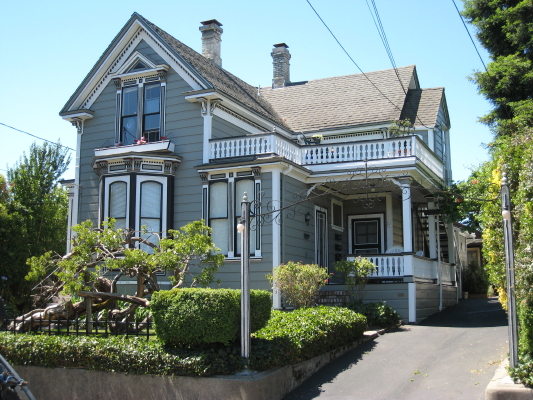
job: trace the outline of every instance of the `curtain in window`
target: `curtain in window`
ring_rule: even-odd
[[[209,224],[212,229],[212,239],[216,246],[221,249],[221,253],[227,255],[229,248],[228,244],[229,242],[228,237],[229,233],[228,208],[228,186],[227,182],[218,182],[210,185],[209,206],[210,204]]]
[[[159,243],[159,239],[158,235],[161,235],[162,203],[162,183],[152,181],[142,182],[140,186],[141,190],[140,199],[140,227],[145,226],[147,232],[140,236],[155,244]],[[140,248],[149,253],[153,253],[153,249],[147,245],[141,244]]]
[[[241,204],[243,197],[244,192],[247,192],[248,201],[251,202],[255,200],[254,191],[255,181],[252,179],[245,179],[241,180],[238,180],[235,185],[235,212],[236,220],[234,226],[238,224],[241,214]],[[257,219],[253,218],[250,225],[250,252],[253,256],[255,254],[256,242],[255,227],[256,220]],[[236,250],[235,255],[241,255],[241,235],[237,233],[235,242],[236,244]],[[253,212],[253,208],[251,211]]]
[[[109,187],[109,218],[114,218],[116,221],[115,228],[121,228],[123,229],[127,227],[126,223],[127,207],[127,183],[122,181],[112,183]]]

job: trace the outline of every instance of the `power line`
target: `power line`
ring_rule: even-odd
[[[485,69],[486,72],[487,70],[486,66],[479,52],[476,44],[471,35],[469,30],[468,29],[463,17],[462,16],[455,2],[455,0],[452,0],[453,3],[462,22],[465,28],[478,55]]]
[[[364,72],[354,60],[346,50],[334,34],[315,9],[312,5],[309,0],[306,0],[309,5],[323,24],[333,37],[341,48],[352,62],[363,75],[381,95],[391,103],[395,108],[401,112],[403,110],[399,107],[382,92],[371,80]]]
[[[407,91],[404,86],[402,81],[395,61],[382,23],[380,17],[375,1],[376,0],[371,0],[373,7],[374,12],[373,13],[368,0],[365,1],[368,7],[376,28],[384,46],[390,61],[400,85],[403,91],[406,96],[407,103],[415,113],[415,120],[418,120],[421,125],[428,129],[432,129],[424,124],[419,116],[416,109],[407,95]]]
[[[8,125],[0,122],[0,125],[2,125],[6,127],[17,131],[28,135],[47,142],[63,147],[67,148],[67,149],[75,152],[75,150],[67,146],[51,141],[50,140],[39,137],[28,132],[26,132]]]
[[[383,93],[365,73],[354,60],[340,42],[312,5],[309,0],[306,0],[309,5],[323,24],[333,37],[341,48],[352,62],[362,74],[382,96],[394,106],[398,111],[403,112],[402,108],[399,107]],[[399,76],[394,60],[390,51],[390,47],[388,46],[388,42],[385,38],[387,52],[390,53],[391,62],[393,63],[393,67],[402,87],[403,91],[407,95]],[[429,129],[420,119],[417,114],[416,110],[412,109],[416,112],[416,117],[423,126]],[[382,29],[379,36],[384,35],[384,30]],[[378,27],[378,32],[380,31]],[[409,100],[409,104],[411,104]],[[377,13],[377,7],[376,10]],[[378,16],[379,19],[379,13]]]

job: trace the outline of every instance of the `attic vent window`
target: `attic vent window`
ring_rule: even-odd
[[[149,68],[143,63],[144,62],[138,61],[130,70],[130,72],[134,72]]]

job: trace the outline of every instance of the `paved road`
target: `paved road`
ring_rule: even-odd
[[[298,388],[285,397],[286,400],[301,399],[468,399],[484,399],[484,390],[502,359],[508,352],[506,315],[496,298],[461,300],[458,305],[446,309],[428,318],[418,325],[407,325],[385,334],[350,351],[317,372]]]

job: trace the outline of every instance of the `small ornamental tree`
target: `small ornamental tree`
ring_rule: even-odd
[[[172,271],[171,280],[175,287],[190,286],[209,286],[213,281],[219,267],[223,265],[224,257],[213,243],[210,234],[211,230],[201,221],[194,221],[177,230],[168,230],[168,236],[161,238],[157,244],[149,241],[134,231],[123,229],[114,229],[114,219],[103,223],[101,228],[93,228],[91,222],[87,221],[73,228],[76,233],[74,238],[72,252],[63,257],[55,256],[48,252],[39,257],[33,257],[27,261],[31,268],[26,280],[40,280],[46,277],[40,287],[41,291],[34,298],[36,305],[60,293],[79,296],[92,299],[92,312],[108,309],[108,320],[120,321],[132,318],[138,306],[149,307],[150,304],[146,297],[159,290],[156,272]],[[37,309],[17,319],[16,329],[21,329],[23,323],[25,331],[36,327],[30,323],[40,324],[39,320],[69,319],[82,315],[86,312],[86,303],[82,301],[72,305],[71,301],[53,308]],[[118,280],[123,276],[136,279],[136,294],[132,296],[118,294],[116,288]],[[104,276],[104,271],[117,271],[112,281]],[[134,246],[142,243],[152,249],[150,253]],[[124,302],[127,306],[120,308],[117,300]]]
[[[299,262],[290,261],[286,264],[282,264],[274,269],[274,274],[267,274],[267,278],[270,282],[278,287],[288,303],[296,308],[311,307],[315,305],[316,298],[321,287],[325,285],[329,276],[326,269],[315,264],[303,264]]]
[[[366,258],[358,257],[353,260],[344,260],[336,262],[335,269],[344,275],[346,286],[351,298],[358,301],[362,301],[365,296],[365,288],[368,281],[368,276],[378,267]]]

